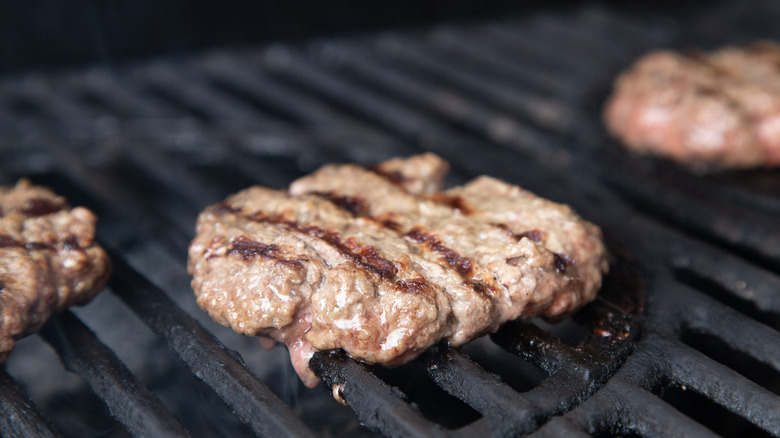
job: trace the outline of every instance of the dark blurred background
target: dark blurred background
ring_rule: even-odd
[[[313,35],[327,35],[393,26],[415,26],[436,20],[481,18],[506,14],[543,2],[500,0],[483,2],[470,0],[398,0],[390,2],[361,2],[353,0],[331,0],[326,2],[265,0],[207,1],[170,0],[166,1],[142,0],[1,0],[0,5],[0,72],[10,72],[34,68],[46,68],[92,63],[114,63],[141,57],[185,52],[215,46],[248,44],[266,41],[295,39]]]

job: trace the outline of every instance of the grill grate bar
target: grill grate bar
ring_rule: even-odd
[[[372,124],[378,125],[398,134],[403,138],[416,144],[427,138],[432,139],[442,138],[437,131],[432,131],[433,122],[392,103],[384,101],[369,90],[360,89],[332,75],[322,71],[320,67],[310,62],[303,56],[289,51],[287,62],[283,65],[275,65],[275,79],[292,82],[301,88],[307,89],[325,97],[338,110],[348,109],[355,116],[369,117]]]
[[[609,184],[629,202],[651,215],[658,215],[686,230],[715,239],[748,255],[776,267],[780,267],[780,233],[771,218],[742,212],[738,215],[730,210],[719,209],[673,191],[659,186],[654,181],[644,180],[640,183],[626,175],[622,175],[620,179],[609,181]]]
[[[703,354],[691,348],[680,343],[664,340],[667,362],[671,373],[670,377],[678,384],[692,389],[770,433],[780,436],[780,397],[735,372],[729,368],[714,361]]]
[[[14,96],[18,99],[22,99],[31,105],[31,109],[35,116],[42,117],[49,119],[64,119],[85,118],[94,117],[96,114],[90,111],[82,105],[59,92],[54,85],[42,77],[32,77],[17,85],[15,89],[9,89],[5,95]]]
[[[672,265],[678,270],[689,271],[716,284],[736,297],[754,305],[757,310],[764,312],[772,312],[780,315],[780,296],[777,292],[780,288],[780,277],[715,248],[705,248],[700,244],[688,240],[683,244],[676,245],[673,249]]]
[[[544,370],[549,374],[553,374],[566,367],[580,362],[580,357],[562,342],[554,338],[551,334],[532,323],[520,320],[506,322],[498,332],[491,335],[491,339],[498,345],[510,352],[519,355],[525,359],[530,361]]]
[[[531,63],[527,63],[527,59],[519,58],[516,52],[509,56],[505,53],[498,52],[493,45],[483,39],[481,34],[477,32],[466,33],[448,29],[441,29],[433,33],[431,37],[438,47],[443,47],[455,51],[456,59],[470,60],[474,67],[491,74],[500,76],[503,84],[514,88],[521,87],[532,87],[540,91],[558,94],[562,96],[570,96],[577,95],[583,91],[581,87],[567,78],[563,69],[556,68],[553,75],[553,69],[546,66],[540,67]]]
[[[311,359],[310,367],[329,386],[334,387],[334,394],[338,394],[354,410],[361,422],[370,428],[382,431],[385,435],[393,437],[432,437],[445,436],[444,429],[440,426],[429,421],[407,404],[397,392],[367,370],[364,366],[348,358],[342,353],[317,352]]]
[[[283,114],[283,118],[295,125],[309,124],[310,125],[334,123],[339,121],[338,117],[320,102],[293,89],[274,82],[260,67],[247,72],[244,63],[236,63],[232,56],[209,57],[199,65],[212,79],[232,88],[236,93],[240,93],[244,99],[250,98],[275,109],[275,112]],[[272,57],[275,49],[270,49],[265,56]]]
[[[532,430],[537,426],[535,411],[539,411],[538,407],[533,406],[518,393],[501,381],[455,350],[439,349],[434,355],[428,367],[428,373],[436,383],[440,387],[452,395],[462,400],[489,419],[496,418],[501,420],[495,422],[494,428],[500,428],[504,431],[498,435],[515,434]]]
[[[655,437],[717,437],[710,430],[692,420],[648,391],[638,387],[616,375],[598,392],[589,399],[562,417],[556,417],[540,428],[538,432],[530,435],[532,437],[560,437],[562,431],[571,430],[573,424],[590,434],[611,433],[619,436],[633,433],[640,436]]]
[[[258,115],[254,108],[226,94],[216,92],[189,72],[184,66],[168,64],[161,64],[152,66],[145,70],[140,78],[144,85],[161,97],[180,104],[208,121],[223,119],[248,122],[255,121]]]
[[[157,398],[143,386],[110,349],[100,342],[94,334],[71,312],[67,311],[49,321],[40,332],[40,336],[56,350],[67,370],[79,375],[105,403],[113,416],[125,426],[135,436],[189,436],[176,419],[171,415]]]
[[[479,142],[484,142],[485,138],[501,143],[510,143],[519,151],[533,155],[546,164],[554,164],[558,160],[558,148],[537,132],[517,122],[506,115],[478,103],[463,95],[441,88],[434,83],[421,82],[417,77],[413,79],[395,67],[397,63],[372,59],[371,55],[354,46],[328,46],[328,50],[337,53],[345,73],[361,80],[370,82],[371,88],[379,88],[395,99],[403,98],[408,111],[418,113],[423,110],[436,118],[435,123],[440,126],[441,136],[457,138],[458,134],[442,125],[454,123],[476,133]],[[561,115],[555,111],[556,105],[540,105],[547,118],[547,123],[556,123],[553,119]]]
[[[406,67],[412,67],[434,78],[437,83],[449,83],[459,90],[466,90],[471,93],[476,94],[489,101],[492,105],[512,112],[513,117],[520,117],[551,129],[562,131],[568,129],[572,117],[567,107],[558,103],[555,99],[518,87],[497,86],[493,81],[485,79],[483,75],[466,71],[468,64],[464,64],[460,69],[453,69],[451,63],[437,59],[437,51],[429,49],[418,42],[397,37],[379,40],[379,46],[383,54],[390,55],[396,59],[396,65],[400,64]],[[555,113],[555,118],[549,115]]]
[[[95,70],[82,75],[74,75],[65,80],[60,88],[71,95],[73,100],[77,100],[86,98],[115,114],[124,118],[170,118],[178,115],[174,110],[163,102],[142,93],[135,81],[125,75],[123,76],[111,74],[101,70]]]
[[[38,408],[21,389],[8,373],[3,365],[0,369],[0,436],[9,437],[18,437],[31,436],[46,438],[62,437],[43,415]]]
[[[746,318],[740,313],[702,294],[691,292],[692,299],[686,299],[687,303],[681,307],[690,309],[695,311],[685,312],[683,317],[688,329],[711,334],[716,336],[737,350],[744,352],[769,365],[780,373],[780,333],[766,326],[751,319]]]
[[[173,302],[164,293],[135,271],[115,252],[112,256],[114,271],[110,284],[112,289],[140,319],[167,342],[169,346],[199,379],[203,380],[233,409],[237,416],[257,434],[263,436],[309,437],[314,435],[294,414],[291,409],[280,400],[242,365],[238,359],[197,322],[190,317]]]
[[[589,62],[582,62],[579,54],[584,52],[574,45],[557,43],[544,35],[540,37],[536,35],[526,26],[521,23],[516,23],[503,26],[491,26],[483,28],[485,34],[489,39],[490,44],[507,52],[507,55],[521,51],[537,58],[542,62],[579,76],[592,77],[602,74],[598,63],[605,62],[604,56],[596,54]],[[553,58],[549,53],[557,53]]]

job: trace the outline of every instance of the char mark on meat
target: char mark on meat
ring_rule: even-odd
[[[441,193],[438,193],[431,196],[430,195],[430,199],[440,204],[445,205],[453,209],[461,212],[462,214],[467,215],[472,213],[472,208],[468,204],[463,198],[459,196],[449,195]]]
[[[210,207],[210,209],[214,214],[219,216],[227,214],[236,214],[236,215],[241,213],[241,209],[234,207],[229,204],[225,202],[221,202]]]
[[[378,165],[367,168],[371,171],[381,176],[391,183],[398,186],[403,186],[408,180],[406,176],[399,171],[386,171],[382,170],[380,166]]]
[[[514,233],[506,224],[502,223],[496,223],[492,224],[504,230],[506,234],[512,238],[517,241],[521,240],[523,238],[527,238],[532,241],[536,243],[541,243],[544,239],[544,232],[538,229],[534,229],[522,232],[523,233]]]
[[[6,235],[0,235],[0,248],[15,247],[22,247],[23,245],[18,241]]]
[[[497,289],[492,285],[484,282],[473,280],[469,280],[465,282],[475,291],[482,296],[487,298],[494,297],[498,294]]]
[[[252,219],[262,222],[281,224],[304,234],[323,240],[338,250],[345,256],[368,269],[372,272],[387,280],[394,280],[398,270],[392,262],[379,256],[375,248],[368,245],[364,245],[351,238],[344,239],[338,232],[311,225],[302,225],[294,221],[287,220],[281,217],[265,216],[258,214]]]
[[[61,211],[67,206],[63,204],[49,199],[39,198],[35,198],[33,199],[29,199],[25,201],[20,210],[24,214],[32,217],[45,215]]]
[[[297,269],[303,269],[301,261],[297,259],[288,259],[281,256],[279,250],[278,246],[273,244],[267,245],[263,243],[254,241],[244,236],[236,238],[233,242],[232,246],[227,253],[230,254],[239,254],[243,259],[247,261],[258,258],[274,260],[293,267]]]
[[[311,192],[310,194],[326,199],[340,208],[356,216],[361,216],[366,212],[365,201],[359,197],[346,195],[339,195],[333,192]]]
[[[402,280],[395,283],[403,292],[410,293],[420,295],[432,296],[436,291],[432,284],[423,278],[419,278],[406,281]]]
[[[553,253],[554,260],[554,264],[555,268],[558,273],[565,273],[567,270],[574,262],[572,259],[564,254]]]
[[[470,276],[473,272],[474,264],[470,259],[463,257],[456,252],[445,245],[435,236],[419,228],[415,227],[405,235],[417,243],[424,244],[429,248],[443,256],[445,262],[463,276]]]

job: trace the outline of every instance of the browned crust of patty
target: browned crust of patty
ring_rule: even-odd
[[[607,128],[628,147],[639,152],[664,156],[699,167],[726,167],[735,168],[774,167],[780,165],[780,46],[764,40],[745,47],[726,47],[711,53],[660,51],[649,53],[641,58],[617,79],[613,93],[606,103],[604,117]]]
[[[95,215],[83,207],[70,208],[65,199],[45,188],[32,185],[28,180],[22,180],[12,187],[0,187],[0,361],[4,361],[17,339],[36,331],[48,320],[51,315],[73,305],[85,304],[105,286],[110,272],[110,265],[107,255],[94,241]]]

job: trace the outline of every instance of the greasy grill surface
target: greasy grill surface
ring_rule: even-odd
[[[670,163],[625,154],[600,128],[600,109],[614,75],[643,51],[661,46],[710,47],[762,37],[777,39],[780,8],[771,1],[686,6],[684,10],[658,10],[649,19],[631,11],[593,5],[533,11],[510,18],[322,40],[148,62],[112,69],[101,67],[51,74],[28,73],[0,79],[0,183],[25,175],[98,213],[100,241],[112,250],[115,271],[109,290],[90,305],[52,320],[38,337],[21,341],[0,377],[0,432],[79,436],[167,435],[368,436],[377,431],[388,436],[563,436],[643,436],[780,435],[780,200],[778,171],[694,175]],[[558,326],[539,321],[511,323],[460,352],[440,346],[410,364],[395,370],[367,367],[335,353],[317,353],[311,364],[326,384],[313,391],[301,388],[281,347],[270,351],[211,322],[195,305],[184,261],[199,210],[250,184],[280,187],[323,164],[342,161],[372,162],[426,150],[436,152],[453,163],[453,184],[487,173],[571,206],[603,229],[614,258],[601,298]],[[351,410],[331,399],[331,385]]]

